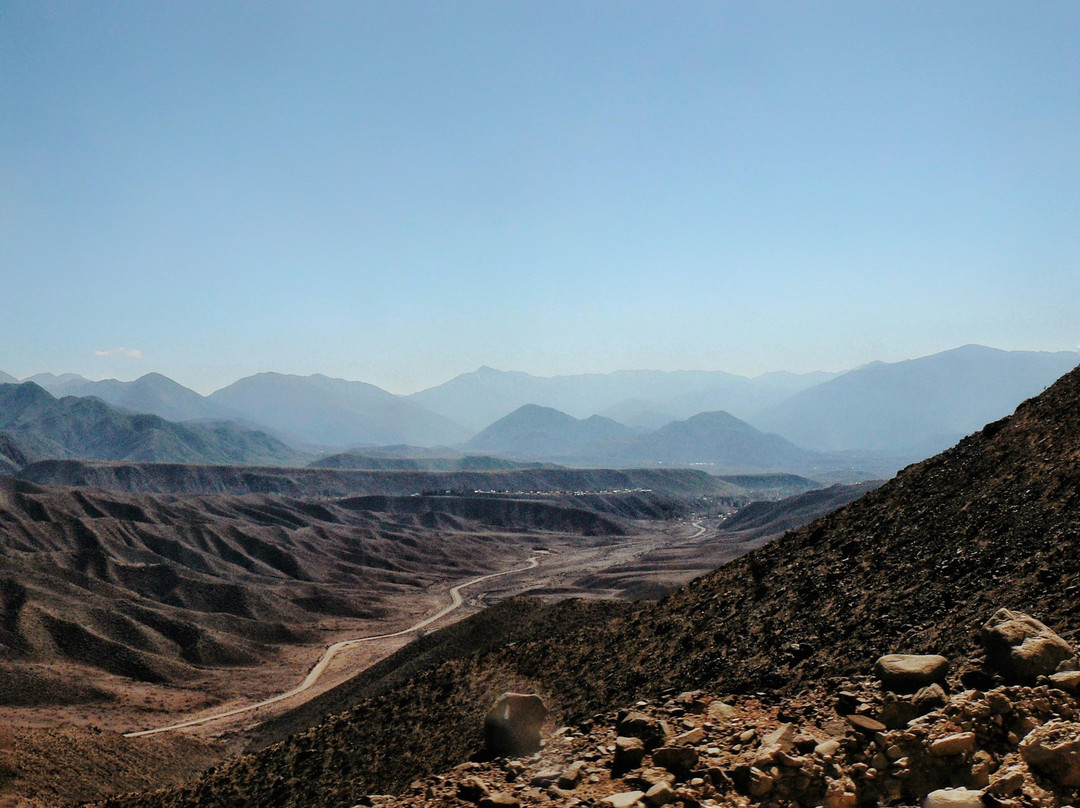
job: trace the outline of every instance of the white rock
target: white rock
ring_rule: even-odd
[[[983,808],[982,792],[963,788],[947,788],[930,792],[923,800],[922,808]]]
[[[602,799],[601,804],[614,808],[632,808],[639,803],[645,795],[645,792],[639,791],[630,791],[611,795]]]

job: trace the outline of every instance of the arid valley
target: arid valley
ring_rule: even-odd
[[[640,0],[153,2],[0,2],[0,808],[1080,808],[1080,4],[1076,0],[730,3]]]

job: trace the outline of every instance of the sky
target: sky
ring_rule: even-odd
[[[0,4],[0,370],[21,378],[45,370],[128,380],[156,370],[204,394],[255,372],[326,373],[407,394],[485,365],[545,375],[630,369],[765,371],[841,370],[874,360],[896,361],[972,343],[1022,350],[1080,349],[1080,5],[1073,0],[1025,2],[528,2],[59,2],[13,2]]]

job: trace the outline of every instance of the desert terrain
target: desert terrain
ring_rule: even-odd
[[[1076,798],[1067,742],[1078,715],[1075,588],[1078,485],[1076,412],[1080,412],[1080,371],[1075,371],[1014,413],[841,508],[724,565],[655,601],[511,598],[410,644],[391,657],[255,730],[248,751],[181,787],[102,801],[106,806],[331,805],[381,804],[596,805],[651,805],[912,804],[957,798],[969,804],[1064,807]],[[536,692],[549,707],[539,750],[533,755],[485,756],[484,714],[502,691]],[[907,680],[887,677],[881,667],[893,655],[918,666]],[[769,509],[757,506],[744,519],[752,525]],[[701,530],[694,526],[675,540],[685,542]],[[1048,763],[1057,748],[1065,762]]]
[[[152,492],[33,483],[21,478],[4,478],[0,492],[3,604],[2,710],[20,761],[16,773],[0,782],[0,794],[41,804],[92,800],[127,790],[154,788],[184,779],[264,741],[267,725],[328,694],[410,643],[513,596],[528,595],[546,602],[571,597],[617,601],[666,592],[745,550],[745,535],[720,531],[724,520],[755,494],[777,497],[800,480],[746,477],[738,486],[695,472],[529,472],[524,476],[460,474],[434,480],[451,491],[482,483],[490,493],[393,493],[433,484],[429,474],[364,473],[360,486],[354,472],[284,470],[237,477],[234,470],[150,465],[97,464],[116,479],[141,480]],[[222,489],[264,488],[266,479],[317,486],[314,496],[289,493],[216,493]],[[862,491],[837,485],[814,506],[823,512]],[[193,480],[210,480],[213,493],[161,492],[165,481],[186,490]],[[103,756],[127,763],[117,769],[90,764]],[[340,496],[348,487],[387,492]],[[645,481],[658,489],[609,487]],[[525,482],[532,490],[493,491]],[[23,477],[56,467],[38,463]],[[67,461],[60,469],[96,468]]]

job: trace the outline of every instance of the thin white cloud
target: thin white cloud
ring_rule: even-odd
[[[129,348],[121,346],[115,349],[109,350],[95,350],[94,355],[99,357],[118,356],[122,356],[134,359],[143,359],[143,352],[139,349]]]

